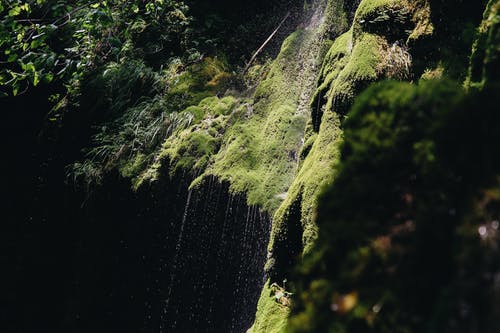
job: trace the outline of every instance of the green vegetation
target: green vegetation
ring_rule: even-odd
[[[356,20],[363,20],[371,16],[378,16],[382,13],[386,13],[388,11],[395,11],[403,9],[407,5],[405,1],[391,0],[372,0],[366,1],[361,1],[356,13]]]
[[[282,305],[276,301],[275,297],[273,297],[271,290],[267,282],[263,289],[257,308],[257,313],[265,313],[267,316],[258,316],[254,324],[250,330],[249,333],[268,332],[278,333],[285,332],[288,317],[290,310],[287,306]]]
[[[390,68],[393,73],[397,73],[397,62],[391,54],[397,46],[389,49],[388,42],[383,35],[376,35],[359,30],[357,39],[352,35],[358,23],[354,23],[350,30],[339,36],[334,42],[325,58],[319,77],[318,87],[311,101],[312,117],[312,125],[311,134],[304,148],[309,151],[304,154],[304,159],[289,191],[286,200],[276,213],[270,248],[274,261],[272,266],[278,279],[283,278],[283,274],[289,269],[290,257],[295,257],[302,252],[308,252],[317,236],[317,229],[314,220],[318,194],[321,188],[332,179],[332,170],[339,159],[339,145],[342,141],[341,117],[345,115],[355,95],[369,83],[378,79],[383,78]],[[289,232],[287,225],[298,225],[302,236],[297,240],[301,243],[290,247]],[[368,7],[372,11],[378,8],[375,4],[362,1],[356,13],[356,17],[363,14]],[[300,201],[299,214],[293,213],[294,207]],[[300,248],[299,253],[290,253],[290,248]],[[384,2],[380,4],[384,9],[388,2]],[[405,40],[408,35],[401,35],[400,39]],[[407,67],[401,67],[400,71],[407,71]]]
[[[292,332],[342,332],[360,329],[366,332],[384,331],[391,327],[399,331],[418,331],[439,332],[448,329],[450,318],[457,318],[453,307],[462,293],[470,293],[466,286],[476,285],[478,276],[466,277],[457,274],[469,252],[481,247],[477,232],[482,216],[496,216],[495,205],[499,197],[483,190],[497,185],[498,165],[497,156],[483,154],[493,150],[497,141],[499,120],[495,107],[498,101],[490,92],[465,96],[461,88],[454,84],[440,81],[426,81],[416,86],[392,82],[375,85],[358,97],[345,126],[341,163],[334,181],[321,195],[317,222],[320,229],[318,240],[299,268],[300,295],[289,324]],[[477,292],[464,301],[473,308],[486,301],[487,292]],[[488,327],[492,312],[474,314],[478,327]],[[353,293],[358,295],[351,309],[342,312],[342,299]],[[480,124],[471,128],[466,121],[473,113]],[[485,194],[490,205],[478,207],[477,203]],[[487,272],[492,267],[478,263],[476,270]],[[419,320],[407,321],[408,316],[414,316]],[[456,249],[459,243],[465,247]]]
[[[452,330],[464,325],[473,330],[484,331],[497,327],[494,320],[499,298],[491,294],[494,281],[481,279],[497,270],[495,245],[498,235],[495,228],[500,198],[497,191],[499,170],[498,155],[494,153],[499,131],[498,97],[494,90],[500,77],[486,68],[490,62],[484,58],[477,60],[478,47],[485,35],[494,36],[494,24],[489,25],[491,30],[485,31],[486,22],[495,22],[497,1],[490,1],[474,50],[471,66],[480,66],[478,73],[489,73],[481,85],[472,85],[475,89],[467,94],[458,84],[447,81],[423,80],[418,85],[392,82],[376,84],[357,97],[347,119],[343,124],[344,132],[340,163],[336,166],[334,180],[321,193],[316,221],[319,227],[318,239],[297,268],[296,277],[298,295],[288,326],[290,332],[383,332],[387,331],[414,332],[439,332]],[[491,38],[489,59],[497,59],[498,48]],[[458,304],[474,309],[486,309],[459,315]],[[465,266],[472,274],[462,274]]]
[[[22,1],[15,0],[3,2],[0,6],[0,61],[5,64],[0,71],[0,87],[3,94],[9,92],[15,95],[28,89],[31,85],[36,87],[40,82],[51,83],[55,78],[65,84],[76,84],[85,73],[111,61],[118,61],[125,58],[136,57],[148,58],[153,53],[157,56],[163,56],[179,47],[189,21],[186,15],[187,8],[183,2],[158,0],[150,1],[79,1],[65,2],[53,0]]]
[[[229,129],[226,135],[226,139],[208,172],[230,182],[232,191],[247,194],[249,204],[258,204],[271,211],[279,205],[280,199],[278,195],[286,191],[293,177],[296,156],[298,152],[306,121],[306,117],[296,113],[298,100],[301,90],[300,80],[291,84],[288,75],[294,68],[298,61],[299,51],[303,41],[309,37],[305,31],[298,31],[289,37],[284,43],[280,54],[273,64],[265,80],[258,86],[254,96],[255,101],[248,111],[250,114],[240,118]]]
[[[244,240],[231,239],[247,247],[247,230],[254,230],[251,213],[273,217],[266,267],[266,283],[260,296],[251,332],[499,332],[500,297],[498,292],[500,224],[499,96],[500,80],[500,1],[392,0],[333,0],[300,2],[301,11],[288,13],[286,22],[253,67],[242,73],[245,63],[287,10],[288,1],[246,3],[223,0],[197,4],[192,0],[109,1],[9,0],[0,3],[0,101],[7,101],[9,113],[33,109],[38,118],[20,124],[32,131],[24,146],[43,145],[42,151],[20,152],[36,169],[25,179],[38,179],[19,196],[21,202],[28,193],[38,193],[32,205],[41,211],[39,218],[44,224],[46,199],[41,197],[37,182],[56,182],[57,201],[70,202],[81,210],[55,216],[65,223],[75,215],[98,216],[82,207],[88,202],[99,208],[91,194],[108,189],[125,192],[123,201],[146,198],[134,212],[139,218],[123,221],[139,238],[148,236],[127,225],[133,221],[152,221],[150,228],[159,234],[180,231],[175,247],[164,246],[162,255],[137,261],[160,276],[169,269],[171,256],[180,268],[185,229],[165,214],[188,216],[191,202],[207,186],[220,185],[230,208],[248,210]],[[290,297],[283,303],[277,302],[272,283],[289,279]],[[220,239],[206,237],[204,248],[222,250],[229,228],[225,219]],[[134,256],[125,245],[116,252],[116,268]],[[24,100],[26,95],[49,101],[42,112]],[[258,15],[251,20],[236,11],[251,7]],[[185,191],[188,195],[185,213],[177,206]],[[267,19],[267,8],[280,8],[280,14]],[[225,214],[210,212],[215,223]],[[169,193],[178,184],[180,195]],[[163,195],[171,201],[159,205]]]
[[[209,97],[201,101],[198,106],[190,106],[180,114],[194,114],[194,121],[192,125],[170,137],[164,142],[160,152],[156,159],[155,163],[140,177],[138,185],[144,180],[153,181],[157,179],[159,170],[164,164],[169,166],[171,175],[182,170],[187,170],[194,173],[202,173],[213,159],[213,155],[218,151],[225,131],[229,122],[243,112],[246,108],[248,104],[242,103],[230,96],[220,99],[216,97]]]
[[[317,259],[319,254],[318,265],[326,260],[321,248],[313,248],[319,232],[316,223],[317,198],[322,188],[337,181],[337,172],[341,146],[343,141],[342,116],[346,115],[356,95],[372,82],[383,78],[408,79],[412,76],[412,46],[419,45],[419,38],[425,38],[434,32],[430,19],[430,6],[424,2],[410,3],[396,1],[362,1],[356,12],[352,28],[335,40],[325,58],[318,80],[318,88],[311,101],[312,121],[301,156],[300,168],[284,202],[275,215],[270,247],[271,257],[267,265],[271,273],[271,282],[278,281],[291,273],[290,268],[293,264],[301,261],[300,256],[313,252],[310,256]],[[292,327],[298,328],[305,324],[302,331],[329,331],[325,326],[315,326],[314,322],[324,320],[319,315],[329,318],[327,309],[323,308],[321,313],[314,312],[317,304],[307,302],[315,298],[309,295],[300,296],[301,313],[295,315],[291,322]],[[444,68],[438,66],[438,70],[428,71],[427,78],[441,77]],[[423,143],[416,145],[425,152],[427,146]],[[352,112],[348,112],[346,125],[352,116]],[[365,138],[370,138],[373,132],[368,130]],[[316,295],[321,295],[320,291],[310,291]],[[343,236],[347,239],[356,239],[356,237]],[[342,331],[340,326],[332,330]],[[326,308],[332,305],[324,303]]]
[[[499,31],[500,17],[500,3],[494,1],[490,1],[484,14],[484,18],[479,30],[479,35],[473,47],[473,52],[471,58],[471,66],[469,72],[469,77],[466,83],[466,85],[472,88],[482,89],[487,82],[494,83],[492,79],[499,77],[498,67],[499,63],[498,52],[496,48],[500,43],[500,35]]]
[[[151,167],[158,156],[163,142],[170,137],[182,141],[184,136],[177,137],[173,135],[186,128],[197,125],[206,117],[213,117],[230,113],[236,101],[231,97],[220,99],[213,95],[225,89],[231,76],[225,70],[225,64],[217,59],[208,57],[183,69],[181,62],[175,59],[163,73],[156,73],[141,62],[126,62],[122,64],[111,63],[89,86],[82,89],[82,96],[94,93],[96,89],[101,91],[101,99],[94,101],[91,107],[98,110],[105,110],[107,118],[93,137],[92,146],[87,149],[86,156],[88,160],[83,163],[78,162],[68,170],[73,173],[86,184],[98,184],[102,175],[116,167],[124,177],[131,178],[135,187],[139,186],[144,171]],[[192,148],[196,153],[192,158],[198,158],[201,151],[210,151],[209,147],[199,147],[201,137],[188,141],[198,146]],[[77,169],[92,165],[100,172],[86,172]],[[187,167],[189,163],[185,161],[178,165]],[[176,147],[185,152],[191,149]],[[100,176],[95,179],[90,178],[96,175]],[[197,166],[203,165],[202,159]],[[62,110],[66,107],[63,103]],[[185,141],[183,146],[188,145]]]
[[[243,193],[247,195],[249,205],[258,205],[270,212],[275,211],[282,201],[283,197],[293,179],[308,115],[298,112],[301,97],[308,82],[313,80],[311,68],[300,72],[298,78],[292,76],[297,74],[297,68],[303,60],[301,52],[311,46],[316,40],[318,32],[301,30],[295,32],[284,41],[279,56],[270,66],[269,72],[256,89],[252,100],[241,103],[239,107],[226,109],[226,101],[235,101],[233,97],[226,97],[219,102],[217,98],[206,99],[197,106],[186,108],[188,112],[198,113],[210,103],[215,101],[218,106],[212,106],[212,109],[225,109],[218,111],[221,115],[218,119],[211,119],[215,112],[203,113],[205,117],[200,125],[194,125],[179,135],[166,142],[158,160],[152,168],[145,173],[144,179],[157,179],[157,172],[163,164],[168,165],[175,171],[182,167],[193,172],[202,172],[201,178],[211,175],[217,176],[221,181],[229,181],[233,193]],[[215,149],[205,149],[207,143],[212,143],[214,139],[217,144],[208,146]],[[192,142],[196,147],[188,147]],[[197,140],[193,141],[193,136],[197,136]]]

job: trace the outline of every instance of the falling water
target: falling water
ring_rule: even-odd
[[[167,298],[165,302],[164,314],[166,315],[166,312],[169,306],[169,303],[172,292],[172,287],[174,282],[177,265],[179,255],[183,237],[184,231],[191,199],[192,193],[192,189],[189,189],[188,195],[183,215],[179,234],[175,249],[174,259],[173,257],[171,272],[170,277],[170,283],[168,289]],[[160,332],[164,332],[161,326],[160,328]]]
[[[149,332],[170,332],[245,332],[253,323],[258,299],[266,278],[264,271],[271,226],[270,217],[255,206],[248,205],[244,194],[230,194],[229,183],[221,183],[216,177],[208,176],[195,189],[189,189],[189,183],[194,177],[183,175],[168,185],[178,184],[179,192],[164,205],[164,221],[158,220],[160,230],[158,239],[160,252],[157,256],[157,268],[151,279],[155,288],[147,305],[147,316],[143,330]],[[318,69],[317,60],[320,49],[324,42],[325,34],[320,28],[324,22],[325,0],[314,1],[307,23],[302,26],[306,33],[298,55],[302,61],[291,62],[290,76],[300,77],[303,85],[297,95],[298,102],[296,114],[308,115],[308,104],[315,86],[315,80]]]
[[[155,302],[159,302],[160,306],[149,305],[147,319],[144,326],[144,331],[159,331],[153,327],[160,327],[160,332],[243,332],[251,326],[255,313],[257,299],[264,282],[264,274],[263,270],[270,230],[270,218],[254,206],[248,206],[245,195],[232,195],[229,191],[229,184],[220,182],[214,177],[207,177],[199,187],[190,190],[184,180],[179,180],[185,184],[184,191],[175,199],[184,200],[182,213],[178,210],[178,224],[175,223],[176,216],[168,216],[170,230],[165,230],[163,240],[166,244],[162,247],[163,254],[159,255],[155,279],[158,295]],[[172,238],[172,231],[176,231],[176,236]]]

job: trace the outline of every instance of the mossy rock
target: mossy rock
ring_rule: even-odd
[[[473,46],[469,75],[466,82],[467,87],[475,89],[481,89],[488,85],[493,83],[500,78],[500,1],[496,0],[490,0],[485,11],[482,22],[479,28],[478,37]]]
[[[167,139],[163,146],[155,164],[152,169],[146,173],[149,177],[160,169],[161,165],[166,163],[161,161],[167,159],[171,174],[175,174],[178,170],[186,170],[192,172],[199,172],[205,170],[211,161],[213,157],[218,151],[229,119],[237,116],[237,112],[232,112],[237,109],[238,100],[232,96],[228,96],[221,99],[215,96],[203,99],[197,106],[187,107],[183,112],[193,114],[193,122],[191,126],[179,132]],[[156,175],[151,178],[155,179]]]
[[[355,15],[353,24],[354,38],[357,39],[361,32],[366,32],[379,35],[383,35],[390,40],[397,40],[405,31],[412,29],[411,11],[408,0],[363,0],[360,4]]]
[[[285,332],[288,316],[290,312],[289,308],[278,303],[273,295],[272,295],[269,281],[267,281],[264,287],[257,306],[257,312],[266,314],[266,316],[259,316],[252,327],[249,329],[248,333],[257,333],[261,332],[272,333],[281,333]]]
[[[340,155],[340,148],[343,141],[342,120],[348,113],[354,99],[361,91],[371,83],[392,76],[390,69],[397,61],[395,53],[408,57],[404,44],[412,30],[401,29],[397,38],[400,42],[393,42],[394,35],[387,36],[385,26],[393,27],[393,15],[397,15],[400,24],[413,28],[417,25],[412,15],[416,9],[405,1],[383,0],[363,0],[360,4],[350,29],[338,37],[333,43],[325,58],[320,72],[317,89],[311,101],[312,119],[311,123],[314,134],[310,134],[301,153],[300,167],[284,201],[275,214],[269,250],[271,254],[270,260],[271,276],[276,279],[282,279],[291,266],[289,258],[295,256],[298,247],[302,254],[309,252],[317,237],[318,231],[315,221],[318,196],[322,188],[334,180]],[[292,227],[302,232],[300,239],[289,239],[295,232]],[[385,27],[377,29],[368,28],[367,24],[377,24]]]
[[[411,64],[411,59],[406,42],[413,33],[413,38],[430,33],[429,22],[429,6],[421,1],[411,4],[406,1],[384,0],[363,0],[357,9],[351,29],[336,39],[330,49],[323,64],[318,83],[318,87],[311,102],[314,129],[318,131],[323,110],[331,110],[345,115],[354,96],[370,83],[384,77],[404,78],[408,77]],[[395,22],[401,25],[400,29],[394,29]]]
[[[224,97],[222,99],[216,96],[207,97],[200,101],[198,105],[193,105],[186,108],[183,112],[192,114],[194,119],[194,123],[198,123],[204,119],[207,115],[214,116],[223,115],[227,115],[231,113],[234,107],[237,102],[237,99],[231,96]]]

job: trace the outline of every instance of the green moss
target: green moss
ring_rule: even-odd
[[[202,107],[198,105],[188,106],[183,112],[186,113],[188,113],[193,115],[193,120],[197,123],[199,122],[204,118],[206,110]]]
[[[302,196],[301,213],[301,221],[303,233],[302,239],[302,243],[306,252],[312,244],[316,237],[317,229],[314,222],[314,216],[317,203],[318,194],[321,188],[332,180],[332,171],[339,157],[339,147],[342,140],[342,131],[340,125],[339,115],[335,113],[327,113],[324,118],[319,133],[315,139],[310,152],[305,159],[288,193],[287,197],[276,213],[274,218],[273,231],[270,244],[270,248],[272,252],[277,251],[274,248],[274,239],[279,238],[283,228],[283,224],[290,223],[286,218],[296,198]]]
[[[217,58],[206,57],[201,61],[190,66],[185,69],[170,69],[171,75],[169,77],[169,87],[167,96],[170,101],[174,111],[179,111],[189,106],[196,105],[203,99],[225,91],[228,88],[232,75],[228,73],[227,65],[221,60]],[[181,70],[178,75],[176,70]],[[173,65],[174,67],[179,65]]]
[[[223,97],[225,98],[220,99],[216,96],[212,96],[201,101],[199,106],[203,108],[209,112],[213,115],[227,115],[230,113],[237,102],[237,99],[231,96]]]
[[[375,80],[378,76],[383,68],[381,63],[383,59],[383,49],[386,44],[385,40],[378,36],[366,33],[361,35],[359,39],[354,45],[348,61],[345,66],[339,74],[337,79],[333,84],[329,93],[332,97],[337,94],[341,94],[352,97],[357,84],[361,82],[369,82]],[[332,100],[330,100],[328,105],[332,105]]]
[[[386,28],[391,27],[396,27],[400,24],[407,23],[411,12],[408,1],[404,0],[362,0],[356,11],[353,24],[354,36],[356,39],[360,31],[370,31],[374,29],[380,31],[379,28],[383,28],[386,33],[392,33]]]
[[[231,97],[220,99],[213,97],[203,99],[197,106],[184,110],[195,114],[195,122],[191,127],[167,141],[155,167],[157,171],[163,158],[169,160],[172,169],[180,167],[190,169],[206,170],[202,176],[213,175],[224,181],[229,181],[233,192],[246,194],[250,205],[259,205],[269,212],[275,211],[282,201],[280,194],[286,192],[292,181],[298,160],[298,155],[307,120],[307,114],[297,114],[299,99],[304,88],[302,80],[311,80],[310,72],[304,73],[302,79],[294,77],[300,64],[300,49],[311,40],[313,33],[305,30],[299,30],[287,38],[278,57],[274,62],[266,78],[258,87],[255,94],[256,102],[241,103],[240,107],[235,107],[235,99]],[[199,136],[194,142],[191,136],[202,131],[203,137],[208,144],[201,144]],[[151,179],[155,179],[154,170],[150,170],[147,174]],[[195,145],[196,149],[186,149],[191,144]]]
[[[330,48],[323,63],[318,82],[320,83],[313,97],[313,101],[310,103],[313,109],[322,104],[321,98],[322,100],[333,81],[337,79],[341,71],[345,66],[351,51],[352,45],[352,30],[345,33],[336,39]]]
[[[297,113],[299,98],[303,89],[303,80],[310,79],[304,72],[304,77],[292,77],[299,65],[301,48],[311,40],[312,33],[304,30],[299,30],[287,38],[282,47],[280,54],[273,64],[266,78],[257,88],[255,94],[256,102],[245,109],[227,131],[221,148],[207,172],[231,183],[231,190],[240,193],[246,193],[249,204],[258,205],[271,212],[275,210],[280,205],[282,200],[280,194],[285,193],[292,182],[298,159],[298,155],[307,119],[307,115]]]
[[[257,318],[249,332],[250,333],[266,332],[267,333],[280,333],[285,332],[285,329],[288,315],[290,311],[288,307],[282,305],[277,302],[271,292],[269,280],[265,285],[258,303],[257,308],[258,313],[265,313],[266,317],[261,316]]]
[[[208,115],[214,116],[223,115],[228,115],[233,109],[238,100],[232,96],[228,96],[221,99],[216,96],[210,96],[200,101],[198,105],[193,105],[186,108],[183,112],[192,114],[194,118],[194,123],[197,123],[201,121]]]
[[[236,98],[230,97],[222,99],[215,97],[211,97],[204,100],[197,106],[188,108],[183,112],[189,112],[194,111],[199,114],[194,119],[204,118],[197,121],[190,127],[177,133],[166,140],[158,157],[156,162],[151,169],[144,174],[142,178],[156,179],[156,174],[164,161],[168,161],[171,174],[175,173],[180,170],[187,170],[193,172],[200,172],[205,170],[213,159],[214,155],[218,152],[228,120],[233,118],[227,115],[235,106],[237,102]]]
[[[214,138],[208,134],[197,132],[192,132],[187,134],[183,138],[181,134],[180,142],[171,148],[172,150],[170,153],[172,157],[171,159],[172,171],[175,172],[180,169],[191,170],[202,170],[206,166],[211,155],[215,152],[216,146]]]
[[[476,212],[491,206],[464,204],[473,198],[484,182],[498,185],[498,169],[498,154],[482,153],[496,151],[498,128],[497,95],[494,90],[484,93],[466,95],[457,84],[445,81],[421,81],[418,86],[407,83],[386,82],[373,85],[358,97],[344,125],[345,132],[342,156],[332,185],[327,187],[320,198],[317,219],[320,233],[314,247],[297,270],[297,297],[289,328],[290,332],[382,332],[394,330],[404,332],[439,332],[448,330],[451,317],[457,323],[469,322],[454,311],[454,306],[467,291],[477,296],[476,272],[492,268],[478,260],[479,252],[470,256],[468,264],[464,264],[467,243],[457,234],[457,228],[464,222],[482,225],[484,219],[473,217]],[[497,301],[490,297],[470,300],[471,309],[493,309],[489,304]],[[481,322],[495,320],[494,310],[476,311],[474,321]],[[342,309],[338,294],[353,298],[353,304],[346,312]],[[487,247],[478,243],[477,227],[469,230],[483,254]],[[470,126],[470,113],[477,113],[478,126]],[[487,295],[494,288],[493,284],[485,284],[483,292]],[[461,206],[456,213],[450,214],[449,207]],[[449,274],[457,270],[466,270],[467,274]],[[384,310],[373,310],[378,303]],[[477,146],[488,148],[479,153]],[[422,300],[421,295],[432,295]],[[416,321],[407,321],[412,315]],[[330,311],[332,303],[336,311]]]
[[[133,178],[139,175],[142,170],[147,159],[146,155],[141,153],[136,154],[134,158],[124,161],[124,163],[119,167],[120,173],[121,173],[123,177],[129,178]]]
[[[470,60],[470,65],[469,74],[465,84],[467,88],[479,89],[483,89],[488,82],[492,82],[500,76],[500,71],[498,68],[500,64],[500,53],[498,47],[500,44],[500,1],[496,0],[490,0],[484,13],[483,20],[478,30],[478,36],[473,46],[473,51]]]
[[[375,81],[383,73],[384,67],[385,54],[388,47],[387,42],[380,36],[367,33],[362,33],[356,42],[353,38],[353,30],[351,29],[336,40],[327,55],[321,72],[320,83],[311,102],[311,107],[313,111],[313,122],[317,131],[324,110],[332,110],[343,114],[347,111],[345,105],[350,103],[356,92],[358,91],[369,82]]]
[[[400,8],[404,5],[406,1],[396,0],[362,0],[356,12],[355,19],[357,20],[361,20],[365,19],[370,16],[375,12],[379,13],[387,9]]]

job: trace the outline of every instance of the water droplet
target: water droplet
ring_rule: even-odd
[[[481,237],[484,238],[487,236],[487,230],[486,226],[483,225],[478,228],[478,232]]]
[[[500,222],[496,220],[492,222],[492,227],[494,230],[498,230],[500,226]]]
[[[375,304],[372,308],[372,310],[374,313],[378,313],[380,312],[382,308],[382,304],[378,303],[379,304]]]

